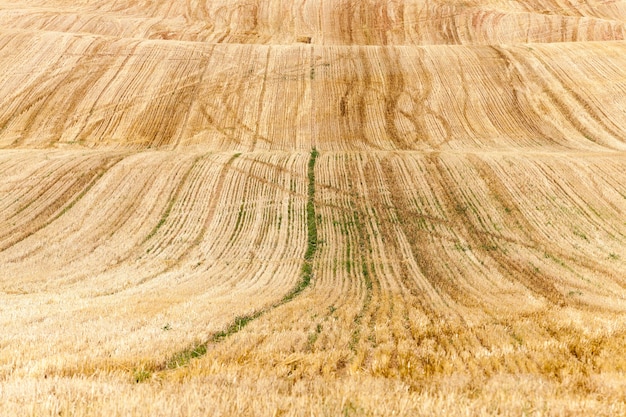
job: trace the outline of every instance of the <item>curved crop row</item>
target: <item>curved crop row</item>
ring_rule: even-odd
[[[501,46],[444,46],[416,47],[216,45],[144,41],[44,33],[34,38],[30,32],[3,31],[0,40],[7,43],[0,51],[0,66],[5,81],[0,88],[0,148],[80,147],[212,151],[296,150],[306,152],[314,146],[321,150],[412,150],[471,151],[527,149],[595,151],[626,148],[624,128],[620,118],[625,98],[624,43],[573,43]]]
[[[625,288],[623,264],[624,224],[616,219],[625,202],[619,180],[623,168],[608,171],[599,194],[594,186],[595,171],[606,164],[607,156],[600,155],[586,159],[549,157],[551,166],[559,169],[560,175],[546,173],[543,158],[511,155],[472,157],[446,155],[426,156],[416,153],[366,155],[368,154],[322,153],[316,166],[320,249],[315,263],[316,279],[312,289],[296,301],[266,314],[181,373],[201,378],[206,369],[223,368],[245,377],[248,373],[269,378],[276,375],[294,378],[339,376],[354,372],[368,375],[400,378],[419,390],[450,377],[469,378],[468,390],[497,374],[522,372],[538,378],[575,379],[584,384],[600,372],[619,372],[625,359],[618,346],[625,336],[622,299]],[[528,175],[543,186],[546,196],[525,191]]]
[[[205,156],[146,153],[126,157],[95,180],[95,184],[85,189],[79,201],[20,242],[0,252],[3,271],[0,281],[0,292],[17,295],[7,301],[7,307],[21,315],[19,320],[3,321],[6,352],[21,350],[19,357],[13,356],[13,367],[37,374],[54,373],[59,375],[121,369],[131,363],[158,363],[181,347],[220,329],[236,316],[250,313],[280,301],[288,288],[296,286],[306,242],[305,213],[306,200],[305,155],[221,154]],[[56,356],[43,353],[47,346],[35,343],[44,333],[49,343],[67,346]],[[87,353],[92,359],[87,365],[79,359]],[[53,322],[66,324],[51,331],[49,324]],[[41,309],[30,311],[28,305],[44,304]],[[31,205],[46,204],[46,199],[36,199]],[[28,334],[21,333],[20,326],[30,327]],[[71,164],[75,159],[66,157],[63,162]],[[41,173],[46,174],[46,165],[38,167]],[[28,184],[29,178],[22,178],[21,183]],[[21,189],[14,181],[14,190]],[[22,151],[34,155],[37,151]]]

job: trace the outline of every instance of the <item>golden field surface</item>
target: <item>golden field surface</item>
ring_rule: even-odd
[[[0,0],[0,415],[5,416],[270,416],[465,416],[469,415],[626,416],[626,40],[626,1],[614,0],[204,0]]]

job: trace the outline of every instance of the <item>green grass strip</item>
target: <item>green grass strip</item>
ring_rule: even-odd
[[[312,262],[316,252],[318,244],[316,215],[315,208],[315,174],[314,169],[317,157],[319,156],[319,152],[313,147],[308,164],[308,196],[306,209],[307,217],[307,248],[304,257],[304,262],[301,271],[301,279],[291,291],[283,297],[281,304],[289,301],[298,295],[309,286],[313,276],[313,266]]]

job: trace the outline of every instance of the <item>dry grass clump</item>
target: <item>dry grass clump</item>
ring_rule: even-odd
[[[489,380],[485,385],[478,387],[465,379],[453,377],[434,385],[432,391],[414,392],[406,384],[388,379],[357,376],[331,380],[316,378],[291,383],[275,378],[243,378],[223,373],[219,376],[197,378],[185,383],[151,384],[131,384],[124,382],[57,378],[43,381],[28,379],[16,380],[2,390],[12,396],[2,405],[5,415],[41,416],[63,415],[82,416],[97,415],[120,416],[147,414],[157,416],[180,415],[196,416],[209,414],[218,416],[237,415],[283,415],[288,416],[325,415],[412,416],[468,415],[486,416],[497,415],[508,416],[529,415],[534,416],[589,415],[608,416],[623,415],[626,411],[625,385],[622,376],[597,384],[592,391],[584,394],[566,384],[556,384],[543,378],[523,375],[500,375]]]

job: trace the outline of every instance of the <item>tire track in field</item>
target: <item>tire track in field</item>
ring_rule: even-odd
[[[541,66],[542,70],[533,67],[531,61],[521,56],[510,48],[492,47],[496,52],[514,68],[518,74],[523,74],[522,79],[533,80],[547,96],[553,105],[551,106],[561,113],[566,120],[570,123],[588,140],[612,149],[619,149],[613,144],[609,143],[596,133],[596,129],[603,131],[614,139],[623,137],[623,132],[619,132],[609,125],[597,114],[595,109],[578,94],[570,88],[555,74],[554,70],[536,54],[531,55]],[[532,120],[545,120],[538,115]],[[519,71],[520,66],[524,71]],[[547,80],[545,75],[551,78]]]
[[[424,230],[420,227],[415,227],[414,219],[424,218],[421,214],[416,213],[409,209],[410,203],[405,197],[403,188],[399,180],[400,176],[396,173],[391,161],[384,158],[380,161],[380,174],[389,193],[387,198],[375,194],[371,201],[375,204],[379,201],[377,211],[386,214],[381,219],[380,228],[385,244],[389,245],[395,259],[403,259],[403,246],[400,240],[400,233],[404,236],[404,241],[409,243],[413,257],[422,272],[429,269],[426,264],[430,258],[421,253],[416,255],[414,246],[419,244],[420,246],[426,242],[426,235],[431,233]],[[425,314],[433,319],[444,313],[448,308],[445,298],[446,292],[442,292],[442,285],[432,285],[433,276],[423,276],[433,287],[425,288],[419,285],[414,274],[405,260],[399,262],[400,272],[400,280]],[[384,206],[380,201],[388,200],[388,206]],[[365,172],[373,172],[371,169]],[[394,227],[394,223],[400,226]],[[372,190],[376,193],[377,189]]]
[[[267,88],[268,74],[269,70],[270,60],[272,50],[271,47],[267,47],[267,50],[265,59],[263,80],[261,85],[261,89],[258,104],[256,110],[256,120],[251,144],[250,149],[252,152],[257,147],[257,143],[260,137],[261,137],[259,133],[261,128],[261,117],[264,105],[265,105],[264,100]]]
[[[588,116],[607,133],[614,138],[624,138],[625,131],[619,131],[620,125],[614,123],[604,115],[597,109],[586,99],[574,89],[567,85],[565,81],[547,61],[538,54],[534,54],[533,56],[551,77],[555,82],[551,83],[544,77],[534,77],[544,84],[546,90],[550,87],[558,86],[560,91],[566,91],[568,94],[578,106],[578,109],[583,109]],[[562,95],[550,89],[549,95],[555,102],[559,108],[564,108],[567,106],[562,98]],[[529,69],[529,65],[522,61],[521,65]],[[515,56],[510,50],[513,56]]]
[[[349,60],[349,65],[353,67],[353,71],[349,72],[345,91],[342,96],[339,104],[341,117],[339,121],[341,131],[345,133],[341,136],[353,137],[363,144],[374,147],[377,146],[371,142],[370,144],[365,131],[366,121],[366,92],[372,88],[369,68],[359,68],[360,65],[365,65],[366,61],[365,51],[359,48],[358,53],[358,59],[353,58]],[[350,105],[352,101],[356,101],[353,106]]]
[[[566,250],[561,246],[556,244],[550,239],[546,237],[546,233],[539,229],[537,224],[531,222],[527,215],[527,211],[519,203],[519,197],[515,196],[500,175],[484,158],[469,154],[468,159],[486,184],[494,200],[505,206],[515,220],[517,233],[522,233],[522,241],[526,247],[535,252],[558,262],[564,268],[564,261],[571,265],[575,265],[589,272],[593,271],[598,272],[615,280],[623,286],[625,281],[619,279],[616,273],[605,264],[591,257],[574,254],[570,250]],[[535,162],[535,167],[560,193],[568,199],[570,204],[584,210],[576,201],[572,200],[572,195],[576,196],[575,185],[571,188],[565,189],[559,184],[559,175],[568,176],[561,170],[548,172],[549,166],[545,166],[540,162]],[[590,219],[594,228],[610,233],[604,226]],[[576,272],[579,277],[584,277],[585,273]],[[558,282],[556,277],[548,279]],[[581,201],[585,201],[584,197],[579,197]]]
[[[33,133],[35,129],[40,128],[42,124],[36,120],[46,114],[46,119],[53,119],[53,128],[59,128],[60,121],[65,113],[66,108],[62,114],[48,109],[57,108],[54,104],[54,99],[57,98],[57,93],[61,91],[65,88],[71,88],[72,80],[79,80],[82,78],[77,78],[77,69],[81,66],[84,61],[88,61],[89,56],[83,53],[78,58],[70,69],[64,70],[60,79],[50,90],[43,93],[41,99],[37,102],[38,106],[38,110],[28,117],[23,126],[20,136],[13,144],[13,146],[20,146],[29,139],[38,135]],[[77,97],[81,97],[89,87],[90,83],[86,82],[78,91],[74,92],[76,98],[65,104],[69,107],[70,115],[72,110],[77,110],[79,101]],[[107,69],[107,67],[98,68],[97,74],[89,74],[89,78],[93,81],[99,78]],[[92,48],[96,51],[105,46],[93,39],[86,48]],[[73,44],[82,41],[82,37],[77,39],[72,39],[72,43],[64,49],[66,53],[76,48]],[[53,134],[54,137],[48,141],[47,146],[57,141],[59,136]],[[62,62],[63,53],[58,58],[57,63]],[[33,83],[37,87],[40,83]]]
[[[93,102],[82,125],[76,134],[73,140],[82,144],[88,137],[88,135],[81,136],[89,123],[89,120],[98,104],[104,95],[110,88],[123,70],[127,65],[136,52],[141,43],[137,40],[132,47],[109,80],[99,93]]]
[[[512,108],[509,114],[516,122],[516,128],[527,130],[529,138],[541,138],[540,146],[552,145],[563,146],[562,142],[563,138],[558,138],[564,134],[549,117],[545,117],[533,102],[529,102],[526,91],[529,83],[528,79],[514,64],[514,63],[503,49],[498,46],[490,46],[503,67],[504,75],[496,74],[508,88],[512,97]]]
[[[186,112],[182,122],[179,127],[180,131],[175,141],[174,146],[177,147],[183,142],[183,136],[189,123],[190,118],[192,114],[192,110],[194,105],[197,101],[201,88],[207,72],[208,64],[215,48],[214,44],[207,53],[203,54],[203,58],[205,61],[200,63],[199,67],[202,68],[201,74],[195,86],[193,91],[190,95],[189,105]]]
[[[417,264],[421,273],[430,284],[436,293],[434,300],[445,302],[445,298],[449,297],[456,303],[463,305],[471,301],[463,287],[451,275],[429,246],[436,243],[437,239],[433,239],[432,233],[421,225],[420,217],[417,216],[418,222],[413,221],[417,215],[408,208],[412,206],[411,201],[407,201],[403,190],[393,174],[394,168],[387,162],[383,160],[383,169],[386,181],[390,188],[394,209],[400,222],[400,227],[404,232],[411,250],[413,258]],[[432,159],[428,167],[428,174],[439,188],[444,191],[444,199],[440,201],[448,213],[455,213],[454,209],[450,210],[449,204],[456,208],[456,203],[449,203],[445,197],[446,188],[455,184],[445,184],[439,174],[433,171]],[[435,311],[441,311],[433,306],[429,312],[436,315]]]
[[[410,329],[411,325],[409,317],[410,311],[434,321],[446,311],[445,302],[441,300],[435,301],[434,290],[420,287],[415,272],[404,256],[406,252],[398,235],[396,224],[406,221],[393,205],[393,194],[398,193],[397,181],[390,185],[385,171],[389,168],[378,158],[372,158],[367,161],[363,168],[364,180],[368,191],[363,197],[375,222],[375,227],[369,237],[372,248],[371,260],[372,268],[374,309],[370,315],[369,337],[370,345],[365,359],[367,366],[374,374],[389,375],[398,375],[406,354],[399,344],[413,338]]]
[[[396,126],[398,109],[398,103],[405,88],[405,80],[401,69],[400,61],[397,55],[392,57],[388,48],[382,48],[381,53],[382,61],[387,65],[386,78],[384,105],[384,113],[385,129],[388,136],[398,149],[406,150],[413,148],[412,144],[407,142]]]
[[[418,149],[426,147],[428,145],[434,148],[439,148],[450,140],[447,121],[440,115],[432,109],[431,101],[433,101],[434,78],[433,71],[427,65],[428,54],[419,51],[416,58],[411,57],[407,63],[408,68],[412,74],[417,75],[419,81],[417,91],[406,90],[406,93],[410,99],[413,111],[399,111],[403,116],[407,118],[413,127],[414,133],[414,138],[412,143],[406,142],[407,147],[399,147],[400,150]],[[429,114],[435,117],[444,128],[447,136],[442,140],[436,137],[428,128],[428,124],[426,119]],[[402,66],[400,60],[396,59],[397,67],[392,67],[390,71],[401,71]],[[408,85],[408,81],[403,81],[402,85]]]
[[[428,157],[436,172],[444,193],[444,203],[449,213],[456,213],[461,223],[465,227],[464,237],[477,251],[482,252],[483,256],[494,259],[499,272],[504,276],[508,276],[524,284],[531,292],[544,298],[553,304],[560,306],[567,304],[567,300],[556,288],[553,283],[560,281],[559,277],[555,277],[543,274],[530,264],[522,263],[492,250],[486,249],[493,247],[492,237],[479,229],[470,215],[464,200],[458,194],[458,186],[451,175],[450,168],[438,155],[433,155]]]

